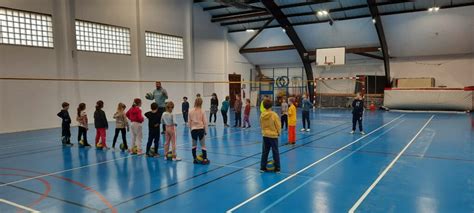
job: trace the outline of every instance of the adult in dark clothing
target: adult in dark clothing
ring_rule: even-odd
[[[353,124],[351,134],[355,134],[354,133],[356,129],[356,125],[358,122],[359,126],[359,132],[360,130],[361,134],[365,134],[364,130],[363,132],[362,121],[363,113],[364,109],[364,105],[363,98],[359,92],[356,97],[352,103],[353,111],[352,110],[353,117],[352,122]]]
[[[210,109],[209,122],[209,126],[214,126],[216,122],[218,108],[219,102],[216,93],[213,93],[210,102],[211,104]],[[212,121],[212,117],[214,117],[213,123]]]
[[[182,111],[183,119],[186,125],[188,124],[188,120],[189,106],[188,98],[187,97],[183,97],[182,107]]]

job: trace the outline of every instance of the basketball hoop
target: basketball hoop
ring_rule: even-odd
[[[333,62],[325,62],[324,65],[326,71],[330,70],[332,65],[335,63]]]

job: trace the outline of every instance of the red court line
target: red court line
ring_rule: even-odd
[[[117,209],[113,207],[113,205],[101,194],[95,190],[90,187],[83,184],[74,180],[60,176],[52,175],[50,176],[53,177],[64,180],[65,181],[71,183],[80,187],[87,191],[94,193],[95,195],[99,197],[99,198],[112,212],[113,213],[117,213]],[[34,171],[21,169],[9,168],[0,168],[0,170],[9,170],[26,172],[44,175],[46,174],[44,173]]]
[[[34,201],[34,202],[29,205],[28,206],[28,207],[32,207],[38,204],[43,200],[48,197],[48,196],[51,191],[51,184],[47,181],[41,178],[36,179],[44,184],[42,185],[45,185],[46,189],[39,198]],[[16,174],[0,174],[0,176],[18,176],[28,178],[32,178],[33,176],[24,175]]]

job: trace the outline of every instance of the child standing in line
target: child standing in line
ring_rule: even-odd
[[[301,129],[302,133],[304,131],[309,132],[310,130],[310,117],[309,119],[310,113],[311,108],[312,110],[312,105],[307,96],[305,95],[303,95],[302,108],[302,114],[303,128]],[[307,123],[307,127],[306,129],[306,125]]]
[[[131,153],[134,154],[140,154],[142,153],[141,149],[142,135],[142,124],[144,120],[141,109],[140,108],[142,103],[141,99],[137,98],[135,98],[132,106],[127,112],[126,114],[127,118],[131,121],[132,139],[132,148]],[[132,152],[134,147],[136,147],[136,152]]]
[[[87,140],[88,122],[87,114],[85,110],[86,110],[86,104],[84,103],[80,103],[77,109],[77,116],[76,120],[77,120],[79,124],[78,129],[78,142],[81,146],[90,147]]]
[[[246,99],[246,105],[244,111],[244,120],[242,129],[243,128],[249,128],[251,127],[250,122],[250,114],[251,108],[250,103],[250,99]]]
[[[103,148],[108,148],[106,144],[106,129],[108,129],[108,123],[105,112],[102,110],[104,106],[104,102],[102,100],[98,100],[96,104],[96,110],[94,113],[94,123],[96,130],[96,136],[95,141],[96,147],[98,147],[100,143],[101,144]]]
[[[149,129],[148,140],[146,148],[146,153],[147,157],[159,157],[158,148],[159,148],[160,132],[161,117],[159,113],[158,112],[158,104],[154,103],[152,103],[150,107],[152,111],[145,113],[145,117],[149,118],[148,119],[148,125]],[[150,150],[152,143],[154,144],[154,148],[156,153],[151,153]]]
[[[71,134],[70,129],[71,119],[68,112],[69,107],[69,103],[65,102],[63,102],[62,105],[62,110],[56,115],[62,119],[62,125],[61,123],[62,131],[62,135],[61,140],[63,145],[73,146],[71,145],[73,145],[70,141]]]
[[[221,108],[221,112],[223,119],[224,125],[225,127],[229,127],[228,122],[227,124],[228,119],[228,115],[227,115],[230,104],[229,102],[230,98],[229,96],[226,96],[224,102],[223,100]]]
[[[274,160],[275,172],[278,173],[280,172],[280,160],[278,146],[278,138],[281,132],[281,124],[278,115],[272,111],[272,101],[267,99],[268,100],[264,100],[263,105],[265,109],[262,113],[260,117],[261,128],[263,137],[263,147],[261,159],[260,171],[265,173],[270,149],[272,150],[273,160]]]
[[[113,117],[116,121],[116,125],[112,148],[115,149],[115,145],[119,134],[120,132],[122,136],[122,142],[124,145],[122,152],[123,151],[128,149],[128,147],[126,139],[126,131],[129,131],[129,126],[127,117],[125,116],[125,112],[124,112],[126,108],[125,104],[121,103],[119,103],[117,109],[117,110]]]
[[[241,127],[241,118],[242,102],[239,94],[236,94],[236,99],[234,104],[235,118],[235,123],[234,127]]]
[[[296,132],[297,114],[295,104],[295,100],[294,98],[290,98],[289,103],[290,101],[290,105],[288,111],[288,127],[289,125],[288,138],[289,144],[295,144],[296,142]]]
[[[216,93],[213,93],[210,101],[211,103],[209,119],[209,125],[211,126],[215,126],[218,108],[218,99]],[[212,117],[214,117],[214,121],[212,123]]]
[[[286,97],[283,97],[281,105],[281,120],[282,130],[285,127],[286,130],[288,130],[288,106],[287,102]]]
[[[174,114],[173,116],[172,112],[174,108],[174,104],[172,101],[168,101],[166,105],[166,109],[165,113],[163,113],[161,120],[161,121],[165,126],[166,124],[166,131],[165,135],[166,139],[165,146],[164,145],[165,161],[167,158],[167,154],[171,144],[172,160],[175,161],[180,161],[181,159],[177,157],[176,148],[176,128],[177,124],[175,121]]]
[[[203,157],[203,162],[208,162],[207,157],[207,151],[205,143],[205,136],[207,133],[207,126],[205,117],[205,113],[202,109],[202,100],[201,98],[197,98],[194,104],[194,108],[190,111],[189,116],[189,122],[191,130],[192,142],[192,151],[193,159],[194,159],[193,163],[196,164],[198,163],[197,158],[196,149],[197,151],[197,141],[199,140],[201,146]]]
[[[188,121],[189,105],[188,99],[187,97],[183,97],[182,107],[182,111],[183,119],[185,123],[186,127],[188,125]]]
[[[351,134],[355,134],[354,133],[356,129],[356,125],[358,122],[359,126],[359,130],[362,135],[366,134],[365,133],[363,130],[362,124],[362,120],[364,108],[364,105],[363,98],[360,93],[357,93],[357,95],[353,102],[352,101],[353,112],[352,110],[353,117],[352,122],[353,124]]]

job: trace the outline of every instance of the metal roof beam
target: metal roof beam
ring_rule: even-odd
[[[369,5],[369,9],[375,26],[382,52],[382,56],[384,61],[384,67],[386,80],[385,85],[388,86],[391,84],[390,71],[390,59],[388,53],[388,47],[385,36],[383,28],[382,20],[381,20],[377,5],[376,4],[376,0],[367,0],[367,4]]]
[[[242,20],[230,22],[227,22],[221,23],[221,26],[250,23],[254,22],[265,21],[269,19],[270,19],[270,17],[267,17],[263,18],[246,20]],[[336,8],[328,10],[329,13],[340,12],[358,9],[367,8],[367,4],[362,4],[364,5],[357,5],[348,7]],[[379,6],[397,4],[411,2],[414,0],[400,0],[398,1],[393,1],[381,3],[376,4]],[[315,12],[302,12],[304,13],[299,13],[287,14],[287,17],[296,17],[305,16],[316,15]],[[246,18],[250,18],[252,17],[248,17]]]
[[[254,40],[265,28],[267,26],[274,20],[273,18],[269,20],[252,36],[239,50],[239,52],[242,53],[242,50],[248,46],[248,44]]]
[[[304,67],[308,81],[307,82],[307,87],[310,99],[313,101],[314,95],[313,72],[308,54],[305,49],[303,44],[299,38],[296,32],[292,26],[290,22],[279,6],[272,0],[261,0],[262,3],[273,16],[284,30],[287,35],[292,42],[296,49],[300,57]]]
[[[380,16],[394,15],[401,14],[419,12],[426,11],[427,9],[428,8],[425,8],[421,9],[417,9],[401,11],[391,12],[379,13]],[[294,26],[303,25],[315,24],[329,22],[329,20],[325,20],[321,21],[315,21],[303,22],[295,23],[291,24]],[[346,17],[348,18],[333,19],[336,21],[350,20],[362,18],[367,18],[372,16],[370,15],[359,15],[361,16]],[[446,9],[453,8],[470,6],[474,6],[474,3],[464,3],[466,4],[461,4],[450,6],[443,7],[440,9]],[[232,30],[228,31],[229,33],[245,31],[245,29],[241,29],[237,30]],[[280,27],[280,25],[271,25],[266,27],[267,28],[271,28]]]

